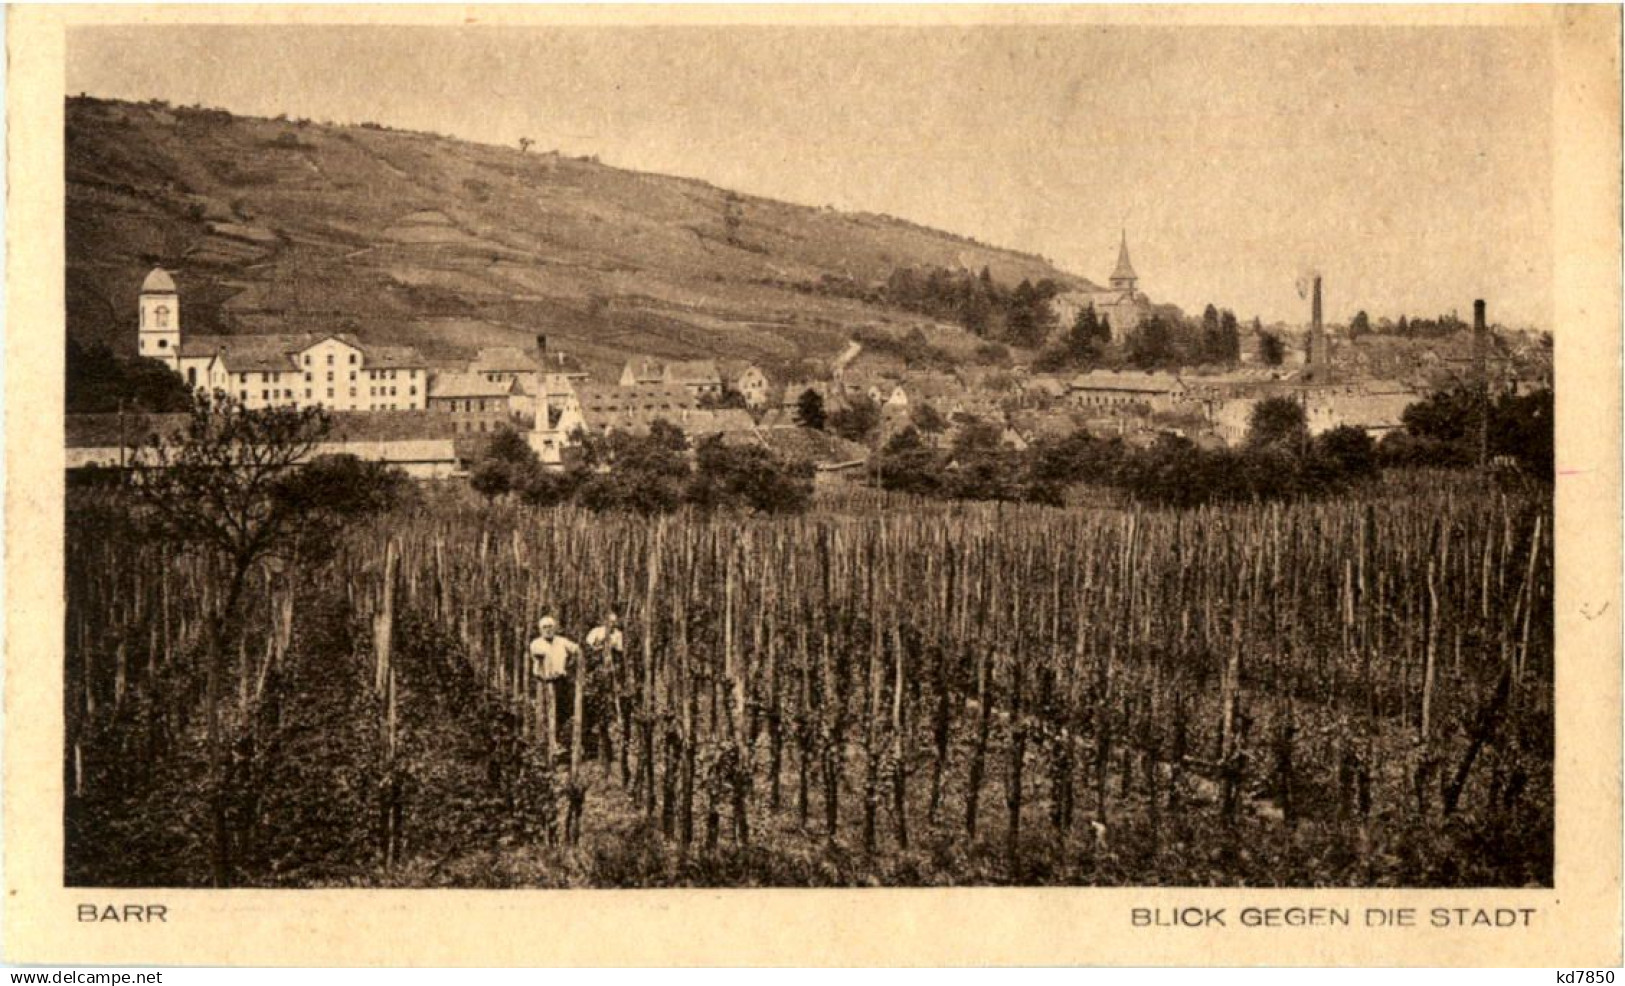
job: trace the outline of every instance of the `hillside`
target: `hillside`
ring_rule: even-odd
[[[343,127],[80,97],[68,100],[66,122],[68,332],[80,342],[103,341],[130,352],[135,295],[145,271],[158,263],[177,273],[187,328],[217,333],[344,329],[372,341],[413,344],[435,357],[457,357],[485,345],[529,345],[537,333],[604,370],[634,351],[664,357],[737,355],[777,366],[835,354],[855,327],[931,326],[918,316],[797,289],[830,277],[877,284],[901,266],[988,267],[999,281],[1051,278],[1069,288],[1090,286],[1041,260],[887,217],[806,207],[731,193],[700,181],[638,173],[579,159],[361,125]],[[932,327],[933,341],[961,351],[974,341],[959,329]]]

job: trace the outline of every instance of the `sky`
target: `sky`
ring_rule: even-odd
[[[539,27],[137,26],[75,28],[69,35],[66,92],[222,107],[240,114],[378,123],[510,146],[529,136],[540,150],[599,155],[606,164],[698,178],[745,192],[818,206],[881,212],[1047,257],[1064,269],[1104,283],[1125,229],[1142,290],[1195,312],[1209,302],[1270,321],[1308,318],[1297,284],[1309,270],[1323,274],[1327,318],[1344,322],[1361,308],[1373,318],[1470,312],[1473,298],[1487,298],[1492,321],[1551,328],[1553,66],[1545,32],[1520,27],[1168,27],[1063,25]]]

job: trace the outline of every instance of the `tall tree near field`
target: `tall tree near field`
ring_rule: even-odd
[[[1254,446],[1284,445],[1293,449],[1300,448],[1308,438],[1306,418],[1303,406],[1288,397],[1273,397],[1261,401],[1253,408],[1249,423],[1248,444]]]
[[[1219,343],[1216,355],[1219,361],[1233,363],[1240,359],[1240,331],[1235,313],[1227,309],[1221,312],[1219,327]]]
[[[1219,313],[1215,306],[1210,303],[1205,307],[1202,318],[1200,342],[1203,360],[1217,359],[1222,347],[1220,336],[1220,318]]]
[[[1359,310],[1351,320],[1348,330],[1349,338],[1353,339],[1363,335],[1370,334],[1372,330],[1368,314],[1363,310]]]
[[[1066,341],[1067,355],[1076,363],[1088,363],[1099,357],[1110,341],[1110,329],[1104,318],[1097,315],[1092,305],[1088,305],[1079,310]]]
[[[1285,357],[1285,345],[1279,336],[1270,332],[1259,332],[1260,355],[1265,365],[1276,366],[1281,365]]]
[[[1128,345],[1130,361],[1137,367],[1148,369],[1166,365],[1177,357],[1172,327],[1161,316],[1153,314],[1138,326],[1129,336]]]
[[[185,433],[136,451],[135,461],[142,465],[133,489],[149,510],[159,537],[217,557],[224,563],[228,581],[207,619],[204,660],[210,770],[211,882],[216,886],[229,886],[232,872],[228,818],[226,763],[230,743],[221,720],[228,657],[237,647],[244,590],[254,567],[271,558],[307,555],[332,542],[338,517],[327,518],[308,498],[287,495],[298,478],[292,467],[309,458],[330,428],[330,419],[321,408],[273,408],[250,410],[224,394],[198,398]]]
[[[796,420],[800,425],[817,430],[823,430],[826,422],[824,399],[817,391],[809,388],[802,393],[797,401]]]

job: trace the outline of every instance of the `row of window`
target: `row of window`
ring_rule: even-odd
[[[335,365],[335,354],[329,352],[326,356],[326,365],[331,366]],[[349,365],[357,365],[359,356],[355,353],[350,353],[348,359]],[[303,359],[303,364],[307,366],[311,365],[311,354],[305,353]]]
[[[486,399],[446,399],[436,401],[439,409],[451,413],[463,412],[468,413],[506,410],[506,399],[493,399],[489,402],[495,406],[488,408]]]
[[[1077,402],[1082,404],[1097,405],[1117,404],[1148,400],[1161,395],[1147,394],[1145,395],[1085,395],[1077,397]]]
[[[266,389],[261,391],[261,400],[267,402],[274,400],[294,401],[295,397],[294,391],[286,389],[278,391]],[[396,410],[403,409],[396,403],[382,404],[375,402],[371,405],[371,410]],[[249,398],[249,391],[245,389],[239,392],[240,399],[246,402]],[[310,401],[313,397],[312,389],[305,389],[305,399]],[[334,389],[327,389],[327,400],[334,399]],[[353,387],[350,392],[350,398],[356,398],[356,391]]]
[[[377,380],[382,379],[395,379],[395,370],[375,370],[369,371],[369,379]],[[276,383],[280,381],[280,371],[261,371],[266,382]],[[249,382],[249,373],[242,371],[239,375],[239,383],[245,384]],[[326,380],[331,383],[335,378],[333,370],[326,373]],[[313,375],[309,372],[304,372],[304,382],[311,382]],[[357,380],[357,371],[350,371],[349,380],[353,382]],[[416,379],[416,371],[408,371],[408,379]],[[189,375],[195,372],[189,370]]]
[[[623,409],[629,413],[644,411],[651,412],[656,410],[669,411],[679,409],[668,403],[657,405],[641,405],[629,404]],[[608,404],[588,409],[595,413],[614,413],[623,410],[619,405]]]

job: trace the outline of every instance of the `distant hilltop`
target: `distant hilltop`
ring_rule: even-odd
[[[67,331],[76,340],[131,351],[130,317],[143,279],[154,266],[172,270],[187,296],[190,326],[207,335],[343,332],[369,344],[411,346],[430,358],[454,358],[495,346],[523,346],[544,333],[596,370],[609,371],[634,354],[670,359],[728,356],[791,372],[808,360],[828,361],[860,330],[902,333],[919,327],[947,352],[971,352],[979,341],[962,329],[866,299],[806,289],[833,280],[880,286],[899,268],[987,269],[1000,283],[1051,281],[1065,291],[1089,294],[1104,290],[1039,258],[890,217],[789,204],[723,190],[702,181],[634,172],[553,153],[487,145],[374,125],[338,126],[298,119],[241,117],[222,110],[77,97],[67,100]]]

